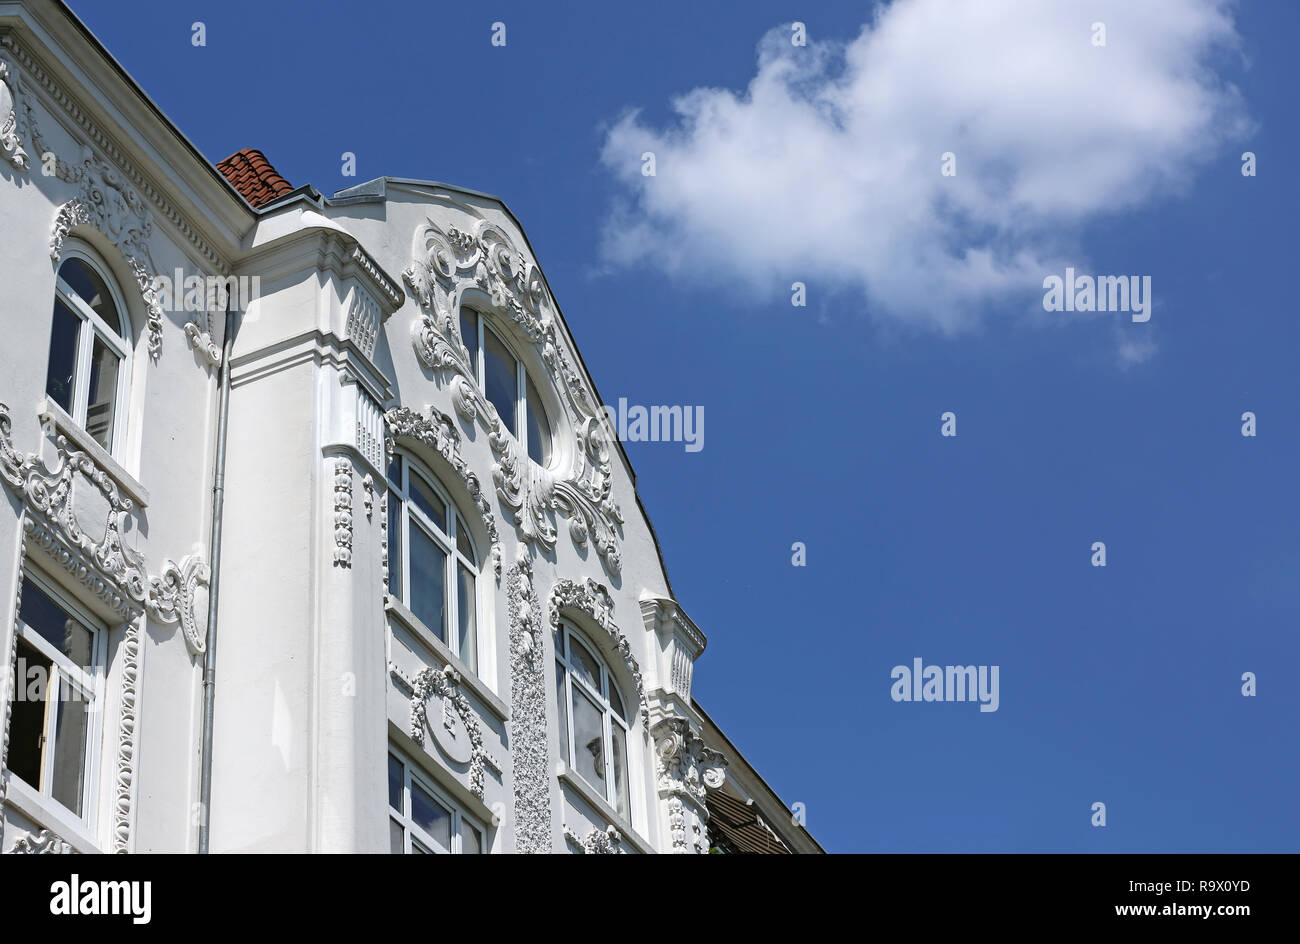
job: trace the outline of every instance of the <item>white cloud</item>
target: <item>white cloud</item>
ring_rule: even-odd
[[[860,291],[874,314],[953,334],[973,325],[990,302],[1023,308],[1041,299],[1043,275],[1086,264],[1076,237],[1082,225],[1186,188],[1198,166],[1249,127],[1240,95],[1213,71],[1213,60],[1239,46],[1229,7],[1214,0],[1052,0],[895,0],[847,44],[815,41],[796,49],[788,26],[775,28],[759,42],[757,72],[743,95],[719,88],[695,88],[673,102],[677,118],[668,128],[649,127],[633,111],[607,132],[601,160],[623,186],[606,222],[603,247],[606,262],[623,265],[653,264],[674,275],[741,284],[774,297],[797,279],[815,287]],[[940,176],[940,154],[956,153],[957,177]],[[641,154],[655,153],[657,176],[641,176]],[[1105,22],[1107,46],[1092,45],[1092,22]]]

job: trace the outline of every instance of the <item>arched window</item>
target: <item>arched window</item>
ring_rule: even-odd
[[[122,436],[125,418],[131,349],[125,311],[111,281],[87,256],[70,250],[57,273],[47,376],[46,393],[111,454],[116,452]]]
[[[458,656],[472,672],[478,672],[477,617],[477,583],[480,571],[479,558],[463,518],[432,476],[405,455],[397,453],[388,468],[389,504],[389,586],[391,595],[401,600],[417,618]]]
[[[560,726],[560,757],[623,816],[629,817],[627,751],[629,719],[622,696],[606,664],[571,626],[563,622],[556,638],[556,681]]]
[[[544,467],[550,464],[552,453],[552,429],[539,393],[521,361],[512,354],[508,346],[479,313],[467,306],[460,309],[460,327],[462,339],[469,351],[479,387],[495,408],[504,425],[521,444],[533,461]]]

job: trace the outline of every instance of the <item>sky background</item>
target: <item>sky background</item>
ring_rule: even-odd
[[[1198,2],[1014,4],[901,0],[889,6],[843,3],[477,4],[214,2],[71,2],[72,8],[210,160],[257,146],[293,184],[311,183],[326,194],[384,174],[439,180],[500,195],[521,221],[605,402],[703,405],[706,448],[689,454],[678,444],[627,444],[679,601],[709,637],[694,695],[787,803],[804,803],[809,829],[829,851],[1300,851],[1300,659],[1299,418],[1294,222],[1300,212],[1295,168],[1298,4]],[[1043,312],[1041,279],[1069,264],[1086,273],[1150,275],[1156,304],[1151,321]],[[891,701],[891,668],[919,656],[929,664],[1000,665],[1000,707]],[[792,20],[806,23],[809,46],[790,45]],[[957,413],[957,437],[940,437],[942,412]],[[1092,542],[1107,543],[1107,567],[1090,566]],[[791,306],[791,282],[807,283],[807,307]],[[640,176],[642,151],[656,151],[656,177]],[[1241,413],[1257,413],[1258,436],[1241,436]],[[939,175],[942,152],[957,155],[957,177]],[[1240,174],[1244,150],[1257,154],[1258,177]],[[357,177],[341,177],[342,152],[356,153]],[[492,22],[506,22],[506,47],[490,45]],[[1258,696],[1242,697],[1244,671],[1258,674]],[[195,20],[207,24],[207,47],[190,45]],[[1107,804],[1106,828],[1089,825],[1096,801]],[[1093,46],[1091,23],[1107,23],[1107,46]],[[806,543],[807,566],[792,567],[792,543]]]

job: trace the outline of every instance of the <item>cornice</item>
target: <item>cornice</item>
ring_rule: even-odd
[[[222,275],[229,275],[233,268],[226,256],[216,250],[199,229],[126,154],[113,137],[102,129],[95,119],[86,112],[45,66],[43,61],[15,32],[6,32],[0,39],[0,46],[7,51],[33,82],[89,140],[100,153],[114,164],[183,239],[190,246]],[[33,155],[33,160],[39,160],[40,155]]]

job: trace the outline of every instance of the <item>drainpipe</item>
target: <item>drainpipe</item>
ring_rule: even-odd
[[[213,485],[212,530],[209,556],[210,564],[210,580],[203,682],[200,811],[198,854],[207,854],[209,850],[216,646],[221,560],[221,546],[224,497],[224,484],[230,387],[230,362],[235,324],[235,312],[227,305],[219,385],[220,389]]]

